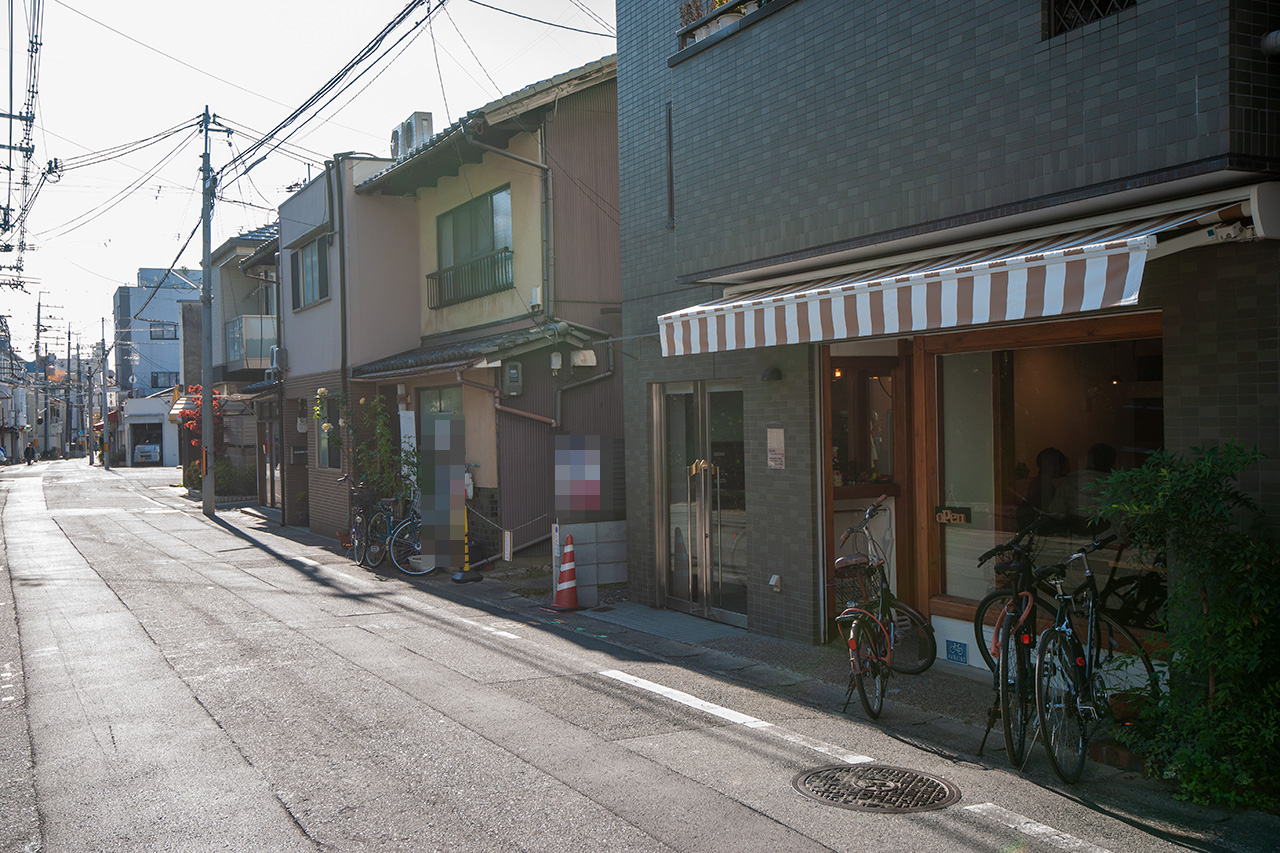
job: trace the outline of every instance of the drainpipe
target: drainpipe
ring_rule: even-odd
[[[562,396],[563,392],[576,389],[584,386],[610,378],[614,375],[614,362],[613,345],[609,344],[606,350],[607,366],[605,371],[582,380],[558,387],[555,394],[555,420],[557,424],[562,423]]]
[[[548,424],[554,428],[558,425],[556,420],[521,410],[508,407],[501,404],[501,396],[499,388],[463,378],[461,369],[457,369],[455,373],[457,381],[462,385],[492,392],[494,399],[494,407],[496,411],[503,412]]]
[[[272,458],[277,443],[280,455],[275,458],[280,471],[280,492],[279,496],[281,526],[288,526],[288,505],[284,455],[287,451],[285,427],[286,419],[284,414],[285,400],[285,370],[281,369],[277,394],[278,441],[274,441],[274,436],[268,439],[273,443],[269,446],[268,459]],[[276,330],[277,347],[284,349],[283,298],[283,285],[284,279],[281,268],[281,260],[284,256],[278,241],[275,262],[277,280],[275,284]],[[275,478],[271,475],[271,489],[275,489]]]
[[[339,246],[338,271],[338,280],[340,323],[340,379],[343,398],[348,400],[349,394],[348,310],[344,228],[345,223],[344,210],[345,201],[341,196],[343,189],[343,180],[341,166],[344,154],[336,154],[333,160],[326,161],[326,180],[329,185],[328,200],[329,228],[327,236],[331,238],[336,236]],[[329,179],[330,173],[336,180],[336,189]],[[335,195],[339,196],[335,204]],[[326,252],[328,247],[326,239]]]

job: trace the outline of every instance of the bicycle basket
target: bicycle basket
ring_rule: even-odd
[[[378,499],[376,492],[370,487],[363,484],[348,488],[352,505],[362,508],[371,506],[376,503]]]
[[[881,563],[870,559],[866,554],[857,553],[836,559],[834,571],[836,602],[843,607],[865,607],[879,599],[881,589],[880,580]]]

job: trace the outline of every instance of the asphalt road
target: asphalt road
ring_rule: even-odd
[[[236,511],[213,523],[175,489],[173,469],[103,471],[76,460],[0,469],[5,572],[0,590],[0,851],[346,851],[796,851],[893,849],[927,851],[1145,851],[1222,848],[1174,825],[1155,832],[1137,793],[1130,807],[1061,795],[1006,769],[932,751],[840,714],[787,700],[540,618],[530,609],[479,604],[445,579],[415,580],[367,572],[315,542],[296,541]],[[845,810],[797,794],[791,782],[802,771],[870,761],[937,775],[960,789],[955,805],[910,815]]]

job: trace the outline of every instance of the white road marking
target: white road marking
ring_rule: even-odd
[[[1002,808],[992,803],[984,803],[965,807],[966,811],[977,814],[1003,824],[1024,834],[1038,839],[1066,851],[1075,851],[1079,853],[1110,853],[1110,851],[1062,832],[1058,830]]]
[[[319,567],[323,564],[305,557],[293,557],[292,559],[296,562],[312,567]]]
[[[605,670],[599,674],[653,693],[736,724],[763,731],[794,744],[808,748],[850,764],[870,763],[874,758],[850,752],[839,747],[801,734],[782,729],[773,724],[728,708],[711,703],[675,689],[639,678],[617,670]]]
[[[457,620],[463,623],[480,629],[486,632],[509,639],[521,639],[520,637],[507,631],[487,626],[477,622],[463,618]]]

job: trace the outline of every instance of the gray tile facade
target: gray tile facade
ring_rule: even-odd
[[[1043,3],[883,4],[804,0],[766,5],[717,41],[677,55],[678,5],[674,0],[619,3],[619,99],[624,327],[628,371],[625,401],[631,583],[635,599],[656,604],[649,383],[740,376],[746,390],[748,506],[756,569],[749,601],[750,630],[807,641],[815,640],[817,533],[814,348],[806,346],[662,359],[655,336],[657,315],[719,296],[719,288],[695,283],[697,278],[932,232],[1197,176],[1239,172],[1241,181],[1280,174],[1280,60],[1261,55],[1261,35],[1280,28],[1280,4],[1249,0],[1140,0],[1135,7],[1051,39],[1044,39]],[[1231,434],[1280,454],[1276,404],[1277,250],[1269,243],[1189,252],[1154,264],[1143,302],[1165,307],[1168,445],[1178,449]],[[768,470],[763,447],[766,424],[787,429],[787,470]],[[1275,505],[1280,489],[1280,462],[1264,467],[1257,488]],[[1222,300],[1198,275],[1232,281],[1232,299]],[[761,370],[777,365],[784,381],[759,383]],[[774,573],[784,576],[781,595],[764,586]]]

